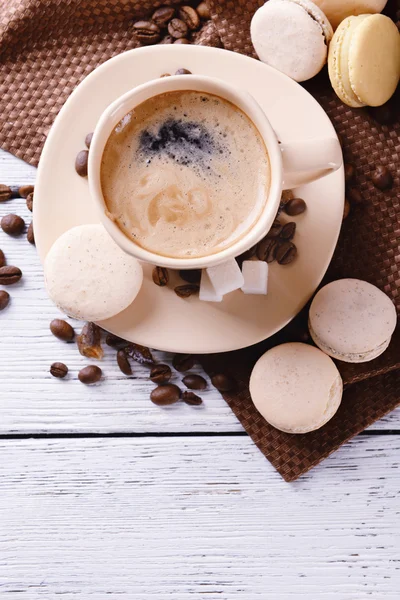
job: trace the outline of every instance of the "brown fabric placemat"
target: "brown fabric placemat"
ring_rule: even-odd
[[[80,81],[97,66],[115,55],[138,46],[131,25],[140,18],[148,17],[156,7],[179,4],[173,0],[0,0],[0,146],[32,164],[37,165],[44,142],[53,120],[68,96]],[[377,285],[390,296],[400,312],[400,165],[400,120],[388,127],[377,124],[365,110],[353,110],[343,105],[334,94],[325,71],[305,86],[327,111],[342,141],[345,159],[356,166],[356,184],[365,199],[362,206],[354,207],[343,227],[337,250],[325,281],[343,277],[359,277]],[[338,365],[347,387],[339,413],[318,432],[300,436],[282,433],[269,426],[254,408],[248,392],[248,379],[255,360],[271,345],[285,341],[303,339],[306,331],[306,310],[280,334],[260,345],[239,352],[203,357],[202,362],[210,373],[222,370],[233,373],[240,383],[238,393],[224,395],[227,402],[260,449],[287,481],[292,481],[318,463],[348,439],[400,404],[400,329],[396,332],[389,350],[375,361],[361,365]],[[254,56],[249,31],[251,17],[264,0],[207,0],[213,17],[195,36],[195,43],[217,46]],[[369,176],[378,162],[388,166],[394,175],[394,188],[384,194],[373,187]],[[385,9],[396,21],[399,17],[394,0]]]

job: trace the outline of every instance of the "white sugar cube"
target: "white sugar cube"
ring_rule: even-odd
[[[266,295],[268,287],[268,269],[269,265],[263,261],[244,261],[242,265],[242,272],[244,279],[244,283],[241,288],[245,294],[253,294]]]
[[[217,294],[205,269],[203,269],[202,272],[200,286],[199,295],[199,299],[203,301],[214,302],[221,302],[224,296]]]
[[[240,289],[244,282],[244,279],[241,270],[234,258],[223,263],[206,269],[211,282],[217,295],[223,296],[235,290]]]

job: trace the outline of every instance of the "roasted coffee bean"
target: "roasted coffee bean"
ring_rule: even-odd
[[[195,356],[188,354],[175,354],[172,362],[173,366],[177,371],[181,372],[185,372],[193,368],[195,364]]]
[[[12,195],[12,191],[10,187],[6,185],[2,184],[0,184],[0,202],[6,201],[6,200],[10,199]]]
[[[292,242],[288,241],[283,241],[279,243],[276,251],[276,258],[277,262],[281,265],[285,265],[289,264],[294,261],[297,255],[297,248]]]
[[[223,374],[216,374],[211,378],[211,382],[215,388],[222,392],[228,392],[234,390],[236,386],[236,382],[230,376]]]
[[[206,389],[207,385],[207,383],[205,379],[201,376],[196,374],[187,374],[182,380],[185,386],[190,389],[195,390],[202,390]]]
[[[133,374],[132,373],[132,368],[130,364],[127,356],[124,350],[120,349],[117,353],[117,363],[122,373],[128,376]]]
[[[169,21],[175,16],[175,10],[173,7],[163,6],[156,10],[152,15],[151,19],[155,24],[161,28],[167,27]]]
[[[7,291],[1,290],[0,291],[0,311],[4,310],[8,305],[10,300],[10,296]]]
[[[382,125],[388,125],[394,122],[396,118],[396,115],[393,102],[389,102],[377,107],[369,107],[368,111],[371,117],[377,122]]]
[[[276,239],[272,238],[266,237],[258,243],[256,252],[258,260],[264,261],[268,263],[272,263],[275,259],[278,242]]]
[[[272,238],[276,238],[280,236],[283,228],[283,226],[279,221],[275,220],[267,235],[267,237]]]
[[[22,274],[21,270],[17,267],[13,266],[4,266],[0,268],[0,285],[11,285],[16,283],[20,281]]]
[[[187,404],[193,406],[198,406],[202,404],[202,399],[197,395],[192,392],[188,391],[184,391],[182,394],[182,400]]]
[[[186,38],[180,38],[178,39],[177,39],[172,43],[177,44],[190,44],[190,41]]]
[[[295,234],[296,230],[296,223],[294,222],[290,222],[284,225],[280,235],[280,238],[284,240],[288,240],[288,241],[292,240]]]
[[[153,403],[159,406],[165,406],[170,405],[175,403],[180,400],[181,395],[181,391],[176,385],[172,384],[168,384],[156,387],[150,394],[150,398]]]
[[[0,248],[0,268],[4,266],[6,263],[6,262],[5,256],[2,250]]]
[[[184,284],[186,285],[181,285],[174,288],[175,294],[181,298],[187,298],[199,292],[199,285],[195,284]]]
[[[113,334],[107,334],[105,341],[108,346],[114,348],[121,349],[129,345],[129,342]]]
[[[192,284],[199,284],[201,279],[201,273],[202,273],[201,269],[192,269],[190,270],[180,270],[179,272],[179,276],[185,281]]]
[[[185,22],[178,18],[174,18],[169,22],[168,27],[168,33],[175,39],[187,37],[188,31],[189,31],[188,27]]]
[[[343,211],[343,215],[342,219],[345,220],[349,215],[351,208],[351,207],[350,203],[347,198],[345,198],[344,208]]]
[[[255,245],[245,252],[236,258],[236,260],[240,267],[241,267],[243,262],[249,260],[254,256],[255,256],[257,249],[257,245]]]
[[[27,235],[27,241],[31,244],[35,245],[34,231],[33,228],[33,222],[31,222],[28,228]]]
[[[353,164],[349,163],[345,163],[344,166],[345,179],[345,183],[347,184],[351,183],[354,179],[355,175],[355,168]]]
[[[175,73],[175,75],[191,75],[192,73],[192,72],[184,68],[179,68]]]
[[[205,20],[210,19],[211,16],[207,3],[204,1],[198,5],[196,9],[198,14],[200,18]]]
[[[387,190],[391,188],[393,184],[393,177],[391,173],[387,167],[380,164],[376,169],[371,175],[371,180],[375,187],[382,191]]]
[[[16,236],[22,234],[25,228],[25,223],[23,219],[19,216],[14,214],[9,214],[4,216],[1,220],[1,227],[5,233],[9,235]]]
[[[181,20],[185,22],[189,30],[195,30],[199,28],[200,24],[200,18],[198,13],[193,7],[189,6],[183,6],[179,8],[178,14]]]
[[[34,195],[32,191],[27,197],[26,200],[26,205],[29,211],[32,212],[33,210],[33,203]]]
[[[75,334],[74,330],[70,324],[64,320],[60,319],[53,319],[50,324],[50,329],[52,334],[56,337],[62,341],[68,342],[72,342],[74,340]]]
[[[363,203],[363,197],[359,189],[353,187],[348,189],[346,194],[348,201],[352,204],[359,205]]]
[[[167,285],[168,285],[169,279],[169,274],[167,269],[163,267],[161,267],[155,266],[152,272],[152,276],[153,282],[158,286],[163,287]]]
[[[86,177],[87,176],[88,168],[88,150],[82,150],[77,154],[75,162],[75,169],[78,175],[82,177]]]
[[[156,363],[149,348],[136,344],[132,343],[127,346],[125,350],[128,356],[129,356],[138,363],[143,364],[148,366],[152,366]]]
[[[160,44],[170,44],[174,43],[175,40],[169,35],[165,35],[160,42]],[[171,75],[169,74],[165,74],[160,77],[162,77],[167,75]]]
[[[137,21],[133,26],[134,31],[137,39],[141,44],[145,45],[149,45],[157,43],[161,37],[161,31],[157,24],[151,21]]]
[[[51,365],[50,369],[50,373],[53,377],[60,378],[64,378],[68,373],[68,368],[64,363],[58,362],[56,362]]]
[[[89,358],[93,358],[101,360],[103,358],[104,352],[101,343],[101,330],[94,322],[87,322],[83,328],[80,335],[77,336],[77,343],[79,351],[82,355]]]
[[[159,384],[163,384],[168,383],[172,375],[171,368],[167,365],[163,364],[159,364],[152,367],[150,374],[150,379],[155,383]]]
[[[19,187],[18,192],[20,196],[21,197],[25,199],[32,193],[33,195],[34,190],[34,186],[32,185],[24,185]]]
[[[98,366],[94,365],[90,365],[81,369],[78,374],[78,379],[84,384],[88,385],[96,383],[101,379],[102,375],[102,370]]]
[[[89,150],[90,148],[91,142],[94,134],[95,133],[91,132],[87,134],[85,138],[85,144]]]
[[[168,77],[172,75],[169,73],[165,73],[161,75],[160,74],[160,78]]]
[[[306,204],[304,200],[300,198],[294,198],[290,200],[284,205],[284,210],[288,216],[297,216],[305,212],[306,208],[307,208]]]

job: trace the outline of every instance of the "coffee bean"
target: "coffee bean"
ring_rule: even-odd
[[[175,75],[191,75],[192,73],[192,72],[184,68],[179,68],[175,73]]]
[[[388,125],[394,122],[396,118],[393,102],[389,102],[377,107],[369,107],[368,111],[371,117],[377,122],[382,125]]]
[[[175,39],[187,37],[188,31],[189,31],[188,27],[185,22],[178,18],[174,18],[169,22],[168,27],[168,33]]]
[[[202,399],[197,395],[192,392],[188,391],[184,391],[182,394],[182,400],[187,404],[193,406],[198,406],[202,404]]]
[[[102,375],[102,370],[98,366],[94,365],[90,365],[81,369],[78,374],[78,379],[84,384],[88,385],[96,383],[101,379]]]
[[[120,349],[117,353],[117,363],[122,373],[128,376],[133,374],[132,373],[132,368],[130,364],[127,356],[124,350]]]
[[[0,285],[11,285],[16,283],[20,281],[22,274],[21,270],[17,267],[13,266],[4,266],[0,268]]]
[[[236,258],[236,261],[241,269],[243,262],[249,260],[254,256],[255,256],[257,248],[257,244]]]
[[[346,194],[348,201],[352,204],[354,204],[359,205],[363,203],[363,197],[359,189],[357,188],[352,187],[347,190],[347,194]]]
[[[4,266],[6,263],[6,262],[5,256],[2,250],[0,248],[0,268]]]
[[[152,367],[150,374],[150,379],[155,383],[159,384],[163,384],[168,383],[170,379],[172,374],[171,369],[168,365],[163,364],[159,364]]]
[[[345,179],[345,183],[347,184],[351,183],[354,179],[355,175],[355,168],[353,164],[349,163],[345,163],[344,166]]]
[[[105,341],[108,346],[114,348],[121,349],[129,345],[129,342],[113,334],[107,334]]]
[[[272,238],[266,237],[258,243],[256,252],[258,260],[264,261],[268,263],[272,263],[275,260],[278,243],[276,239]]]
[[[31,222],[28,228],[27,235],[27,241],[31,244],[35,245],[34,231],[33,228],[33,222]]]
[[[296,230],[296,223],[294,222],[290,222],[284,225],[280,235],[280,238],[284,240],[288,240],[288,241],[292,240],[295,234]]]
[[[198,14],[199,14],[200,18],[205,20],[210,19],[211,16],[207,3],[204,1],[198,5],[196,9]]]
[[[152,15],[151,19],[155,24],[161,28],[166,27],[168,23],[175,15],[175,10],[173,7],[163,6],[156,10]]]
[[[178,39],[177,39],[172,43],[177,44],[190,44],[190,41],[186,38],[180,38]]]
[[[32,193],[33,195],[34,190],[34,186],[32,185],[24,185],[19,187],[18,192],[20,196],[21,197],[25,199]]]
[[[391,188],[393,184],[393,178],[391,173],[387,167],[380,164],[376,169],[371,175],[371,180],[375,187],[382,191],[387,190]]]
[[[6,185],[2,184],[0,184],[0,202],[6,201],[6,200],[10,199],[12,195],[12,191],[10,187]]]
[[[53,319],[50,324],[50,329],[52,334],[56,337],[62,341],[68,342],[72,342],[74,340],[75,334],[74,330],[70,324],[64,320],[60,319]]]
[[[50,373],[53,377],[60,378],[64,378],[68,373],[68,368],[64,363],[58,362],[56,362],[51,365],[50,369]]]
[[[294,261],[297,255],[297,248],[292,242],[288,241],[280,242],[276,251],[276,258],[277,262],[281,265],[285,265],[289,264]]]
[[[297,216],[305,212],[307,206],[304,200],[300,198],[292,198],[294,199],[288,201],[284,206],[284,210],[288,216]]]
[[[173,366],[177,371],[181,372],[185,372],[193,368],[196,361],[194,356],[189,354],[175,354],[172,362]]]
[[[185,22],[188,28],[193,31],[199,28],[200,24],[200,18],[197,12],[193,7],[185,5],[179,8],[178,14],[180,19]]]
[[[283,225],[277,220],[275,220],[267,235],[270,238],[276,238],[280,236],[283,228]]]
[[[160,78],[169,77],[172,75],[169,73],[165,73],[161,75],[160,74]]]
[[[32,191],[27,197],[26,200],[26,205],[29,211],[32,212],[33,210],[33,203],[34,195]]]
[[[77,343],[80,354],[86,357],[100,360],[103,358],[104,352],[101,343],[101,330],[94,322],[87,322],[83,328],[80,335],[77,336]]]
[[[347,198],[345,198],[343,213],[343,215],[342,219],[345,220],[349,215],[351,208],[350,202],[349,202]]]
[[[1,290],[0,291],[0,311],[4,310],[8,305],[10,300],[10,296],[7,291]]]
[[[91,132],[87,134],[85,138],[85,144],[89,150],[91,143],[94,134],[95,133]]]
[[[23,233],[25,227],[25,223],[23,219],[19,216],[14,214],[8,214],[1,219],[1,227],[5,233],[9,234],[7,235],[17,236]]]
[[[202,273],[201,269],[192,269],[190,270],[180,270],[179,272],[179,276],[185,281],[192,284],[199,284],[201,279],[201,273]]]
[[[180,399],[181,395],[181,391],[176,385],[172,384],[168,384],[156,387],[150,394],[150,398],[153,403],[159,406],[165,406],[170,405],[176,403]]]
[[[216,374],[211,378],[211,382],[215,388],[222,392],[228,392],[234,390],[236,386],[236,382],[230,376],[223,374]]]
[[[160,42],[160,44],[170,44],[174,43],[175,40],[169,35],[165,35]],[[167,76],[171,74],[165,74],[160,77]]]
[[[149,348],[142,346],[138,344],[131,343],[125,348],[125,352],[134,360],[139,363],[150,367],[154,365],[155,361],[153,356]]]
[[[78,175],[82,177],[86,177],[88,172],[88,150],[82,150],[77,154],[75,162],[75,169]]]
[[[167,285],[168,285],[169,279],[169,274],[167,269],[163,267],[161,267],[155,266],[152,272],[152,276],[153,282],[158,286],[163,287]]]
[[[161,31],[157,24],[151,21],[139,21],[133,24],[133,29],[136,35],[137,40],[144,45],[149,45],[157,43],[161,37]]]
[[[175,294],[181,298],[187,298],[194,294],[198,293],[199,291],[199,285],[195,284],[184,284],[186,285],[181,285],[174,288]]]
[[[201,376],[196,374],[187,374],[182,380],[185,386],[190,389],[195,390],[202,390],[206,389],[207,385],[207,383],[205,379]]]

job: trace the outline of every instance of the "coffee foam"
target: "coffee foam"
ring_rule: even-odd
[[[244,235],[258,218],[266,202],[270,183],[270,171],[267,151],[258,131],[246,115],[230,103],[216,96],[199,92],[181,91],[167,93],[148,100],[124,117],[110,136],[103,154],[101,172],[101,182],[108,213],[128,237],[142,247],[155,253],[176,258],[205,256],[230,246]]]

